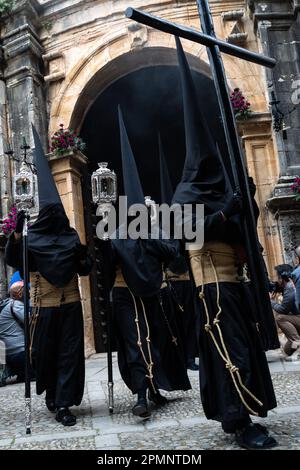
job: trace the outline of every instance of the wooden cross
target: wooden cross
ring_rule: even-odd
[[[248,182],[248,176],[233,111],[230,100],[230,96],[221,54],[222,52],[247,61],[271,68],[276,65],[275,59],[264,56],[226,42],[216,38],[208,0],[196,0],[200,18],[202,33],[191,28],[179,25],[130,7],[125,12],[126,17],[164,32],[202,44],[206,46],[222,119],[222,123],[230,162],[232,186],[236,192],[240,192],[243,196],[244,215],[243,219],[244,237],[251,277],[257,315],[257,322],[261,325],[262,338],[265,349],[273,349],[280,346],[276,342],[277,335],[267,287],[267,281],[265,273],[265,268],[258,240],[255,217]]]

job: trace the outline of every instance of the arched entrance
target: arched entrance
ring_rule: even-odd
[[[158,132],[160,133],[174,189],[179,180],[184,160],[185,150],[185,142],[180,82],[176,51],[172,49],[162,48],[149,48],[125,54],[101,69],[82,92],[72,115],[71,126],[79,128],[81,136],[87,144],[86,154],[88,158],[88,164],[83,179],[83,194],[87,240],[98,262],[91,276],[91,287],[92,309],[96,351],[100,352],[105,349],[106,335],[100,263],[98,242],[95,236],[95,208],[91,205],[90,182],[90,175],[97,167],[98,162],[107,161],[110,168],[116,170],[119,194],[123,192],[122,172],[117,114],[117,106],[121,105],[128,133],[137,163],[145,195],[149,195],[159,202],[160,197],[158,147]],[[189,56],[199,101],[203,106],[203,110],[207,117],[208,125],[213,128],[214,135],[219,141],[223,140],[222,131],[213,83],[208,74],[208,65],[193,56]]]

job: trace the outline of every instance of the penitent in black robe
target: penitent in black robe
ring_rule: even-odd
[[[244,421],[248,420],[251,409],[261,416],[266,416],[268,410],[274,408],[276,404],[272,383],[263,347],[263,341],[266,347],[277,344],[277,334],[270,308],[261,316],[253,309],[248,297],[248,287],[241,282],[218,282],[221,312],[219,316],[224,342],[222,343],[217,325],[212,323],[218,313],[217,296],[217,281],[204,285],[204,297],[198,300],[199,323],[197,330],[199,341],[200,381],[201,396],[204,410],[208,418],[221,421],[224,428],[235,430],[239,420]],[[197,204],[204,204],[204,241],[227,244],[236,255],[240,254],[239,261],[240,266],[248,260],[240,255],[246,252],[243,247],[245,235],[241,216],[234,216],[225,221],[221,213],[232,199],[232,195],[235,184],[227,171],[228,150],[226,145],[216,145],[216,135],[212,134],[203,111],[203,103],[198,103],[192,75],[179,38],[176,38],[182,88],[186,145],[186,157],[181,180],[176,189],[172,202],[182,205],[191,204],[194,211],[191,217],[193,229],[202,228],[195,209]],[[243,385],[262,402],[262,407],[249,397],[242,385],[235,387],[232,376],[237,377],[238,371]],[[215,117],[213,131],[220,129],[220,111],[211,101],[207,105]],[[221,357],[210,333],[214,335],[217,344],[225,359]],[[235,267],[232,256],[228,267],[234,272]],[[254,212],[258,213],[254,198],[252,202]],[[205,301],[210,322],[206,321]],[[224,262],[221,257],[215,256],[216,262]],[[201,256],[197,264],[200,269]],[[260,333],[255,327],[259,323]],[[228,352],[226,357],[224,343]],[[179,225],[183,220],[178,220]]]
[[[247,402],[261,417],[267,416],[267,411],[276,407],[276,400],[260,333],[257,328],[251,290],[248,283],[219,282],[222,332],[225,344],[232,362],[238,368],[243,383],[264,405],[260,406],[246,394]],[[199,346],[199,358],[200,390],[203,408],[207,418],[217,420],[225,424],[235,423],[246,418],[250,414],[242,403],[234,385],[230,374],[218,352],[210,336],[205,329],[206,317],[203,302],[198,298],[197,307],[197,331]],[[225,223],[219,211],[222,206],[216,193],[214,202],[212,202],[212,194],[208,192],[205,208],[204,230],[205,242],[212,241],[217,241],[225,243],[237,248],[242,246],[242,238],[238,218],[233,217]],[[211,324],[217,312],[216,301],[217,295],[215,282],[204,286],[204,293]],[[184,194],[175,194],[174,200],[181,203],[187,203],[189,199],[193,201],[199,194],[199,203],[201,203],[201,192],[191,189]],[[186,197],[190,191],[190,198]]]
[[[175,244],[166,240],[112,240],[111,244],[104,243],[102,251],[104,255],[104,269],[107,276],[109,266],[112,286],[116,269],[120,269],[128,287],[114,287],[112,291],[114,323],[118,346],[118,363],[122,378],[133,394],[146,389],[151,385],[148,379],[149,371],[146,365],[153,361],[153,382],[156,388],[168,391],[177,390],[187,390],[191,388],[185,367],[183,350],[178,330],[174,308],[167,288],[161,288],[162,282],[162,263],[170,260],[171,256],[176,256]],[[145,354],[146,362],[138,345],[138,334],[135,320],[138,316],[142,348]],[[146,336],[150,336],[150,358],[146,340]],[[111,247],[110,252],[107,246]]]
[[[41,307],[33,339],[32,360],[36,375],[36,390],[38,395],[46,391],[46,398],[54,400],[57,407],[69,407],[80,404],[83,395],[85,372],[83,319],[81,302],[77,301],[56,307]],[[59,204],[52,204],[41,211],[36,223],[32,225],[29,234],[29,271],[34,272],[38,271],[53,285],[64,287],[75,274],[87,275],[91,268],[92,262],[88,256],[84,262],[79,263],[75,254],[76,245],[80,243],[76,231],[70,228],[68,221]],[[13,233],[8,241],[6,248],[6,263],[17,269],[22,273],[22,241],[16,242]],[[58,275],[58,265],[60,270]]]

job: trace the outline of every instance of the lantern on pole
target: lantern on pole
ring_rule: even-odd
[[[17,174],[13,176],[13,196],[15,204],[18,210],[23,210],[28,211],[34,206],[34,202],[35,194],[37,186],[37,177],[32,171],[24,160],[21,164],[20,170]]]
[[[96,215],[102,217],[103,220],[106,220],[113,204],[117,199],[117,178],[115,172],[110,170],[107,162],[98,163],[99,168],[93,173],[91,177],[92,197],[93,201],[97,206]],[[107,277],[105,274],[106,266],[102,264],[103,276],[104,297],[107,322],[107,351],[108,373],[108,400],[109,412],[112,413],[114,407],[113,384],[112,350],[111,341],[111,323],[110,288],[107,282]],[[102,240],[109,243],[109,238],[107,234]],[[105,246],[102,245],[105,251]]]
[[[23,269],[24,291],[23,297],[24,301],[24,327],[25,349],[25,422],[26,434],[31,434],[31,391],[30,382],[31,378],[30,355],[30,326],[29,303],[29,291],[28,287],[29,281],[28,250],[28,224],[30,217],[30,210],[34,207],[36,188],[37,190],[37,177],[35,173],[35,168],[33,164],[27,161],[27,151],[29,147],[26,142],[26,138],[23,138],[23,143],[21,147],[23,151],[19,172],[13,176],[12,187],[13,198],[16,206],[19,211],[23,210],[25,214],[22,237],[23,250]],[[13,157],[13,150],[9,148],[6,154],[18,162],[19,160]]]
[[[111,207],[111,204],[116,202],[117,196],[117,178],[115,172],[109,169],[107,162],[98,163],[99,168],[93,173],[91,178],[92,192],[92,198],[94,203],[98,205],[96,214],[100,216],[105,216],[109,211]]]

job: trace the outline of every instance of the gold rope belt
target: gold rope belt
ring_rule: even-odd
[[[204,307],[206,318],[205,330],[210,336],[221,358],[223,359],[225,366],[229,371],[236,390],[243,404],[250,413],[257,416],[259,414],[252,409],[243,396],[242,390],[256,402],[260,406],[264,405],[243,383],[238,368],[232,362],[225,344],[221,328],[220,326],[222,309],[220,305],[220,297],[219,282],[237,282],[235,273],[236,271],[234,251],[231,246],[222,243],[214,242],[204,243],[203,249],[190,250],[189,254],[192,272],[195,280],[196,286],[201,288],[199,295]],[[205,285],[212,283],[216,284],[216,298],[217,312],[211,324],[209,313],[205,297],[204,289]],[[227,267],[224,263],[228,263]]]
[[[76,276],[72,279],[68,285],[62,288],[57,288],[52,285],[38,273],[30,273],[31,293],[30,299],[32,307],[59,307],[59,306],[75,302],[80,301],[80,297],[78,285],[78,280]]]
[[[189,281],[190,279],[189,273],[188,271],[182,274],[176,274],[169,270],[166,270],[165,275],[167,280],[170,281]]]
[[[121,269],[117,269],[116,274],[115,282],[114,283],[114,287],[128,287],[126,282],[121,271]]]
[[[117,269],[116,274],[115,282],[113,287],[129,288],[126,282],[120,269]],[[167,285],[166,281],[163,280],[162,285],[161,283],[161,288],[165,288]]]
[[[39,318],[40,308],[43,307],[58,307],[70,303],[80,301],[80,298],[77,275],[72,279],[68,285],[63,288],[56,288],[47,281],[37,272],[33,273],[30,273],[30,302],[32,309],[30,324],[30,342],[29,346],[30,352],[30,361],[32,364],[32,351],[35,332]]]
[[[237,264],[236,256],[234,250],[231,246],[224,243],[214,242],[206,242],[202,249],[190,250],[189,255],[191,268],[195,282],[197,287],[216,282],[215,271],[216,269],[217,277],[219,282],[239,282],[238,277],[236,264]],[[214,268],[212,266],[211,259],[213,260]]]

